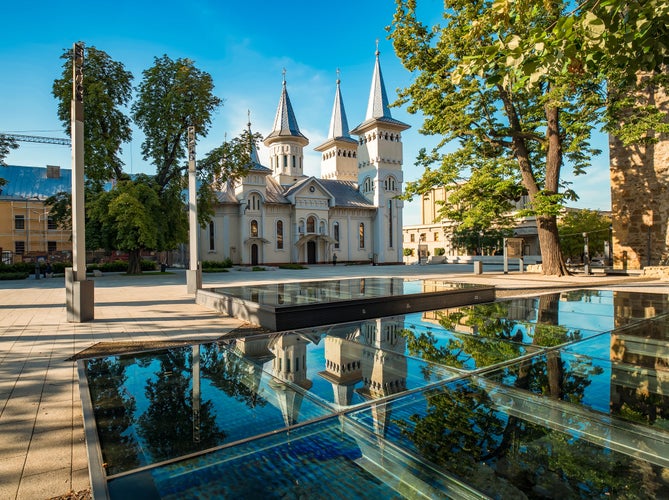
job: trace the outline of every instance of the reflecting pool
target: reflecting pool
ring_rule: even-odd
[[[669,296],[596,290],[582,290],[407,314],[267,334],[233,335],[213,343],[80,360],[85,379],[82,394],[87,427],[94,423],[104,470],[99,470],[101,487],[93,480],[95,497],[127,498],[129,494],[150,498],[586,498],[669,498]]]

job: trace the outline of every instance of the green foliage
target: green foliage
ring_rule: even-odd
[[[441,256],[445,254],[445,249],[441,247],[437,248],[435,248],[435,255],[437,256]]]
[[[182,174],[187,171],[187,139],[189,126],[195,126],[196,136],[206,136],[214,111],[222,104],[222,100],[213,94],[214,83],[210,75],[196,68],[192,60],[179,58],[174,60],[165,55],[154,58],[154,65],[143,72],[143,79],[137,90],[137,99],[132,106],[132,116],[135,121],[146,137],[141,148],[144,159],[152,161],[156,168],[156,181],[162,190],[166,186],[181,183]]]
[[[280,264],[278,267],[281,269],[299,270],[303,269],[307,269],[308,268],[299,264]]]
[[[230,258],[227,258],[223,261],[202,261],[201,265],[203,270],[210,269],[214,269],[231,268],[233,264]]]
[[[588,233],[588,243],[590,256],[603,253],[605,247],[604,243],[608,241],[611,222],[610,217],[603,215],[597,211],[591,210],[574,210],[566,213],[558,222],[558,227],[563,255],[567,258],[574,260],[580,260],[584,250],[584,242],[583,233]]]
[[[266,271],[266,269],[265,267],[257,266],[253,266],[252,269],[253,272],[260,271]]]
[[[123,178],[123,163],[120,157],[122,151],[121,146],[124,142],[129,142],[132,134],[129,117],[121,110],[129,105],[132,93],[132,74],[124,68],[123,64],[114,60],[103,51],[91,46],[85,48],[84,61],[84,114],[85,118],[84,143],[85,172],[87,181],[102,184],[110,180]],[[64,61],[61,78],[55,80],[51,92],[58,102],[58,116],[66,133],[70,135],[73,67],[72,56],[73,49],[65,49],[61,57]]]
[[[0,166],[4,166],[6,165],[4,161],[8,155],[11,149],[18,149],[18,143],[13,139],[4,135],[0,134]],[[5,183],[4,179],[0,179],[0,188]]]
[[[403,255],[409,257],[407,256],[412,256],[414,253],[414,249],[410,248],[404,248],[403,251]]]
[[[24,272],[10,272],[0,271],[0,280],[22,280],[28,278],[28,277],[30,273]]]

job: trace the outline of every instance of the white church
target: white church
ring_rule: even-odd
[[[314,149],[321,152],[321,178],[303,175],[303,150],[310,142],[300,131],[287,91],[285,77],[272,131],[263,140],[269,151],[269,166],[261,165],[254,144],[251,153],[251,168],[246,176],[227,185],[224,191],[218,192],[214,217],[206,228],[200,231],[199,254],[201,261],[221,261],[229,258],[236,265],[276,265],[288,263],[309,264],[332,262],[372,262],[380,264],[402,264],[402,200],[397,198],[402,192],[403,178],[402,165],[403,159],[402,132],[410,126],[392,118],[377,52],[365,120],[353,130],[349,130],[338,79],[327,141]]]

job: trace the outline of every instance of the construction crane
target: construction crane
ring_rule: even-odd
[[[54,138],[50,137],[36,136],[17,134],[12,134],[0,133],[0,136],[6,137],[14,140],[18,142],[29,142],[50,144],[54,144],[66,146],[71,146],[71,140],[64,138]]]

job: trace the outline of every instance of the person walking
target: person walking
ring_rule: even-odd
[[[336,252],[335,254],[333,254],[332,260],[333,266],[336,266],[337,258]]]

